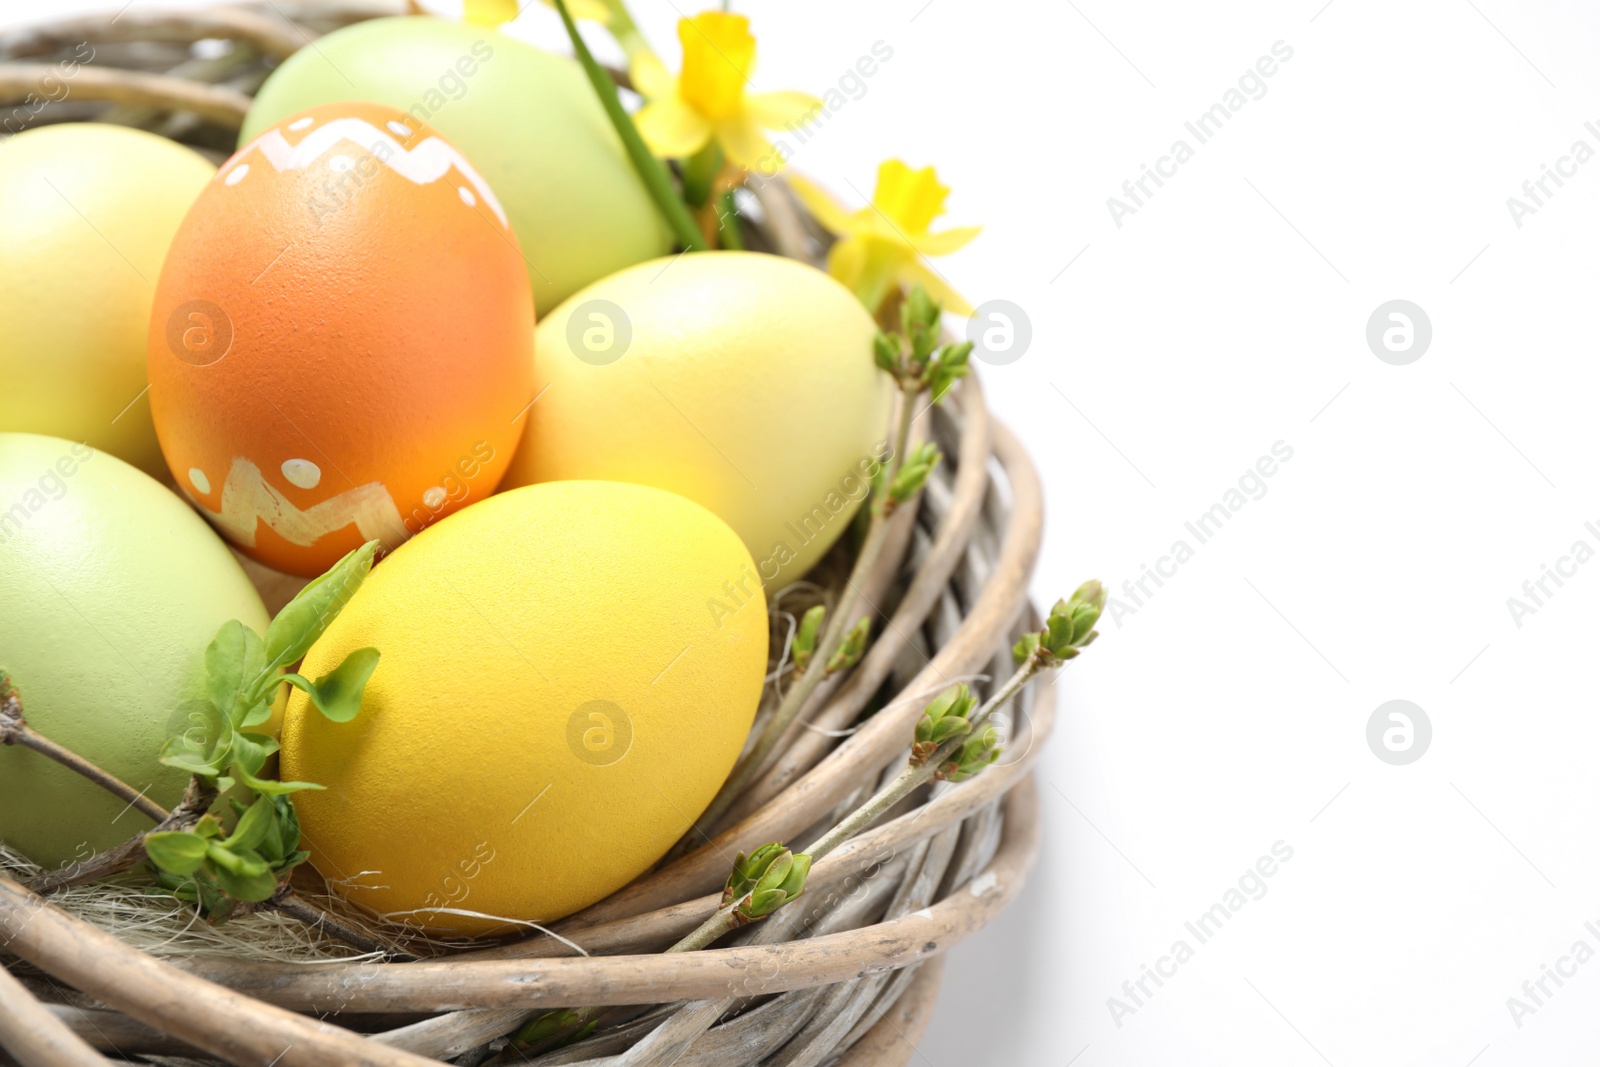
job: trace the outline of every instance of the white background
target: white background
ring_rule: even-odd
[[[825,91],[880,39],[895,54],[795,157],[794,165],[859,207],[881,158],[934,163],[952,189],[948,224],[986,227],[970,248],[935,265],[974,302],[1004,298],[1027,310],[1034,338],[1023,359],[984,371],[992,406],[1026,441],[1046,478],[1050,523],[1035,590],[1045,602],[1098,575],[1131,607],[1063,677],[1063,717],[1040,767],[1046,841],[1042,860],[1018,903],[989,930],[951,953],[939,1014],[913,1062],[925,1065],[1563,1065],[1599,1060],[1600,960],[1584,965],[1518,1026],[1506,1001],[1600,927],[1594,657],[1600,561],[1582,567],[1518,627],[1506,602],[1581,539],[1600,551],[1600,490],[1592,484],[1600,387],[1594,333],[1600,159],[1589,162],[1518,229],[1505,202],[1581,139],[1600,151],[1584,122],[1600,119],[1600,13],[1583,3],[1468,0],[1113,4],[894,0],[878,4],[739,2],[762,44],[754,88]],[[1409,766],[1382,763],[1367,746],[1366,724],[1377,705],[1397,697],[1420,704],[1433,724],[1432,746]],[[1432,346],[1410,366],[1381,363],[1364,340],[1373,309],[1397,297],[1418,303],[1432,320]],[[1280,40],[1294,53],[1215,138],[1201,146],[1185,129]],[[1294,457],[1204,546],[1185,530],[1280,440]],[[1206,945],[1185,930],[1280,840],[1294,854]],[[1182,137],[1196,155],[1119,229],[1105,202]],[[1195,955],[1118,1026],[1106,1002],[1183,938]],[[1141,607],[1118,588],[1182,539],[1196,551]],[[677,9],[663,0],[633,0],[639,22],[675,68]],[[550,44],[561,40],[553,14],[535,3],[513,32]]]

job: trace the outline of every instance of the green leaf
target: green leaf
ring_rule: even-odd
[[[365,686],[381,658],[378,650],[369,647],[355,650],[336,668],[313,683],[298,674],[285,675],[285,680],[308,694],[313,705],[329,720],[336,723],[352,721],[360,709]]]
[[[175,875],[186,876],[199,869],[207,856],[208,844],[206,839],[198,834],[184,831],[165,831],[148,834],[145,839],[145,851],[153,863],[160,869]]]
[[[165,741],[159,757],[161,763],[191,773],[213,778],[224,769],[230,756],[234,737],[234,727],[209,699],[198,698],[184,702],[179,711],[187,711],[185,718],[191,725],[179,734]]]
[[[271,620],[265,644],[265,676],[253,696],[258,699],[264,698],[277,683],[276,672],[299,661],[333,621],[360,586],[370,571],[379,542],[370,541],[344,557],[325,573],[310,583]]]
[[[267,760],[279,747],[279,743],[269,736],[251,733],[238,733],[234,735],[231,769],[252,777],[260,773]]]
[[[262,795],[250,806],[239,819],[232,834],[218,845],[233,850],[255,850],[274,828],[276,813],[272,798]],[[276,839],[277,834],[270,834]]]
[[[215,707],[233,721],[235,713],[244,710],[239,706],[249,707],[251,702],[240,700],[262,671],[266,657],[260,637],[238,620],[231,620],[222,626],[205,651],[205,660],[208,694]]]
[[[277,888],[277,878],[263,858],[252,851],[235,852],[213,842],[207,850],[206,859],[210,861],[210,872],[224,891],[241,901],[256,902],[268,899]]]
[[[277,797],[304,790],[323,790],[325,786],[314,783],[294,781],[287,782],[258,778],[251,774],[243,772],[242,768],[236,768],[239,772],[239,781],[246,787],[258,793],[271,797]]]
[[[270,702],[261,700],[248,708],[240,717],[238,722],[239,728],[246,729],[263,724],[271,718],[272,706]]]

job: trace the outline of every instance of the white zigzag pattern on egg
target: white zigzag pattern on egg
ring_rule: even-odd
[[[436,137],[428,137],[409,152],[388,133],[359,118],[339,118],[310,131],[297,145],[290,145],[279,129],[269,130],[240,150],[234,159],[241,160],[255,149],[279,172],[306,168],[342,141],[349,140],[404,178],[420,185],[436,182],[455,166],[493,211],[503,226],[509,226],[506,214],[488,185],[465,158],[453,147]],[[378,144],[386,144],[392,152],[386,160],[377,155]]]

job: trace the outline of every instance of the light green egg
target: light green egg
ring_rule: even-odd
[[[0,665],[9,670],[31,726],[169,808],[179,800],[187,776],[157,762],[162,743],[181,718],[173,713],[185,697],[198,695],[205,647],[223,623],[233,618],[264,634],[269,620],[258,594],[222,541],[192,509],[168,489],[121,460],[81,444],[34,434],[0,433]],[[118,843],[151,826],[150,820],[98,787],[32,750],[0,746],[0,841],[48,868]]]
[[[582,72],[573,59],[548,53],[488,28],[424,17],[397,17],[366,21],[335,31],[296,53],[269,77],[258,94],[241,131],[241,145],[284,118],[316,105],[349,99],[386,103],[427,123],[470,160],[503,203],[518,238],[540,315],[592,280],[669,251],[671,237]]]

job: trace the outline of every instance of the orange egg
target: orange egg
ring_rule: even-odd
[[[239,150],[205,187],[178,230],[159,278],[149,332],[150,399],[161,449],[180,488],[227,538],[261,563],[296,574],[315,575],[368,538],[392,548],[451,512],[492,493],[512,458],[533,393],[533,308],[524,261],[499,200],[463,155],[410,115],[376,104],[340,102],[292,115]]]

